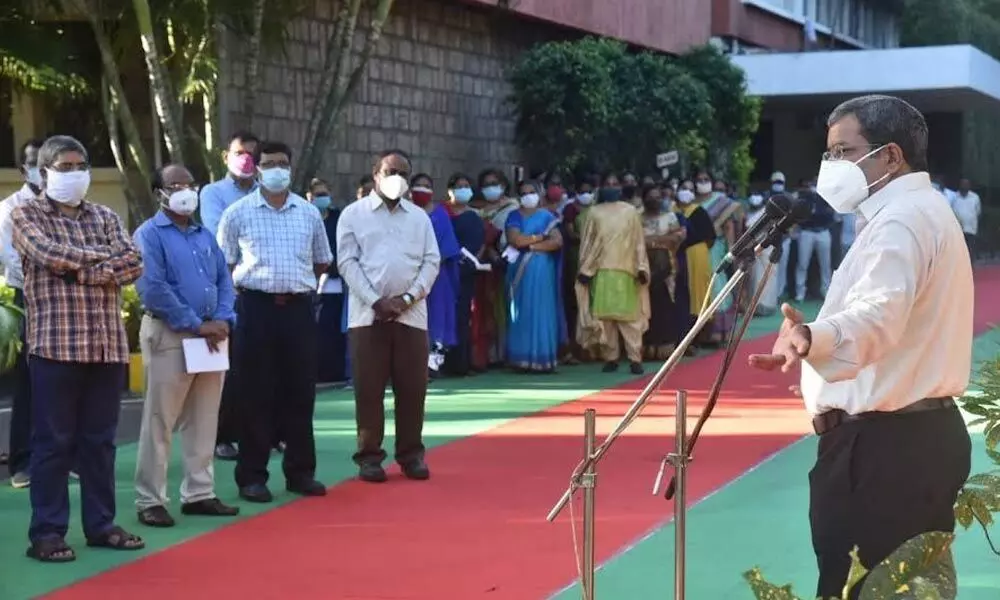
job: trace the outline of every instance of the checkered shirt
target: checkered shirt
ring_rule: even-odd
[[[143,271],[141,257],[126,231],[120,218],[110,208],[84,201],[76,218],[67,217],[49,199],[37,198],[18,207],[13,211],[14,246],[22,258],[27,319],[27,340],[29,354],[56,361],[91,363],[127,363],[130,355],[126,335],[120,312],[122,304],[121,287],[135,281]],[[75,281],[67,282],[66,273],[76,273]]]
[[[223,214],[219,224],[218,242],[224,253],[228,264],[233,266],[233,281],[237,288],[275,294],[306,293],[315,291],[318,284],[313,265],[329,265],[333,257],[323,220],[317,208],[299,196],[290,193],[285,204],[279,209],[272,207],[257,190],[232,204]]]

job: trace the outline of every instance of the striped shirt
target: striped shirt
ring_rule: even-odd
[[[129,358],[128,343],[120,311],[122,305],[121,286],[134,282],[142,272],[141,257],[127,233],[120,218],[110,208],[84,201],[75,218],[65,215],[53,202],[39,197],[15,209],[12,215],[14,227],[14,246],[21,256],[24,274],[24,293],[27,316],[27,340],[29,354],[56,361],[92,363],[127,363]],[[63,276],[76,273],[75,279]]]
[[[315,206],[291,192],[282,208],[273,208],[259,192],[255,191],[235,203],[225,210],[219,224],[218,241],[229,265],[233,266],[233,280],[237,288],[275,294],[306,293],[315,291],[318,283],[314,270],[315,265],[329,265],[333,258],[323,219]]]

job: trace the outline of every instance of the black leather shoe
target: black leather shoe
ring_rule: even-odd
[[[273,501],[273,497],[270,491],[265,484],[253,484],[240,488],[239,495],[242,498],[250,502],[259,503],[269,503]]]
[[[139,510],[137,514],[139,522],[150,527],[165,528],[173,527],[176,523],[164,506],[153,506],[145,509]]]
[[[220,460],[235,461],[238,457],[238,450],[233,443],[219,443],[215,449],[215,457]]]
[[[323,484],[313,479],[301,481],[286,483],[286,490],[290,492],[304,496],[314,497],[327,496],[327,489]]]
[[[636,375],[640,375],[644,373],[644,369],[642,363],[636,362],[632,362],[630,365],[630,370],[632,374]]]
[[[182,504],[181,509],[182,514],[187,515],[228,517],[239,515],[239,508],[222,503],[218,498],[211,498],[186,504]]]
[[[376,463],[364,463],[359,466],[359,479],[366,482],[375,483],[385,483],[388,479],[387,474],[380,464]]]
[[[607,373],[616,372],[620,365],[616,362],[606,362],[602,369],[603,372]]]
[[[403,473],[408,479],[415,480],[426,480],[430,478],[430,471],[424,460],[418,458],[405,463],[401,465]]]

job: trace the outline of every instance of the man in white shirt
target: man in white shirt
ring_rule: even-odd
[[[971,190],[971,182],[967,179],[961,179],[958,192],[953,194],[951,198],[951,207],[956,216],[964,234],[970,258],[975,260],[975,244],[978,231],[978,226],[982,211],[980,196]]]
[[[839,597],[849,570],[851,549],[857,544],[863,566],[872,568],[907,540],[927,531],[953,531],[953,504],[970,471],[970,437],[953,397],[962,395],[967,387],[971,365],[973,278],[961,231],[944,197],[932,187],[927,170],[927,125],[921,113],[900,99],[884,96],[866,96],[845,102],[830,114],[827,146],[818,181],[818,193],[841,214],[858,210],[858,230],[853,249],[837,271],[817,319],[809,324],[791,305],[782,306],[784,321],[771,355],[751,355],[750,364],[761,369],[790,371],[801,365],[801,391],[819,438],[818,457],[809,475],[811,532],[820,571],[817,597]]]
[[[360,479],[374,483],[386,482],[387,476],[381,464],[387,456],[383,448],[385,387],[391,381],[394,395],[396,432],[395,457],[407,478],[424,481],[430,474],[425,462],[422,433],[427,382],[428,347],[426,298],[439,272],[440,254],[432,225],[426,212],[406,199],[412,163],[404,152],[394,150],[383,153],[374,165],[374,192],[345,207],[338,222],[336,252],[339,272],[349,288],[349,343],[355,395],[358,449],[353,458],[358,465]]]
[[[39,196],[42,188],[42,177],[37,164],[38,152],[45,140],[36,139],[27,141],[21,148],[19,169],[24,180],[23,186],[0,203],[0,258],[3,262],[6,284],[15,289],[14,304],[23,310],[25,306],[23,289],[24,281],[21,258],[13,246],[13,221],[11,217],[14,209]],[[26,357],[25,323],[22,318],[21,329],[22,348],[18,355],[14,368],[14,389],[9,436],[10,443],[8,464],[12,487],[23,488],[30,486],[30,438],[32,426],[32,410],[30,380]]]

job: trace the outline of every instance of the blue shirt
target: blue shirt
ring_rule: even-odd
[[[182,230],[161,211],[141,225],[134,234],[135,241],[142,254],[144,267],[142,275],[136,283],[136,288],[146,311],[166,322],[172,331],[196,332],[202,323],[209,320],[227,321],[231,324],[235,321],[234,301],[236,296],[225,258],[213,235],[204,227],[192,222],[186,230]]]
[[[218,232],[218,228],[223,212],[238,200],[252,193],[257,189],[256,180],[251,187],[245,189],[240,187],[237,182],[230,174],[226,177],[205,186],[201,190],[199,203],[200,207],[200,218],[202,223],[214,237]]]
[[[833,224],[837,214],[818,193],[808,191],[799,192],[799,201],[808,205],[810,209],[810,216],[799,224],[802,230],[818,231],[823,230],[828,230]]]

